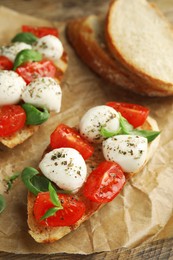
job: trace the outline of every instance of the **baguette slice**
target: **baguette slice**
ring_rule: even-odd
[[[129,71],[117,60],[111,55],[106,45],[104,37],[104,26],[105,20],[102,18],[95,15],[91,15],[85,18],[73,20],[68,23],[67,28],[67,35],[70,42],[81,59],[96,73],[107,81],[114,85],[118,85],[124,88],[131,90],[136,93],[145,95],[158,96],[164,96],[165,92],[161,89],[156,89],[148,83],[140,78]]]
[[[130,71],[138,76],[147,83],[152,86],[151,90],[161,91],[163,96],[169,95],[173,95],[173,32],[171,26],[162,14],[152,5],[145,0],[114,0],[110,5],[107,16],[106,29],[106,38],[109,49],[114,57]]]
[[[39,128],[40,127],[36,125],[26,126],[25,124],[24,128],[19,131],[8,137],[0,138],[0,143],[1,143],[7,147],[9,148],[13,148],[18,145],[22,143],[34,134]],[[67,54],[64,52],[61,58],[56,62],[54,62],[55,66],[56,64],[57,72],[55,80],[59,83],[61,82],[68,65],[68,61]]]
[[[86,212],[84,216],[74,225],[65,227],[46,227],[39,225],[35,219],[33,212],[34,203],[36,198],[32,193],[28,192],[28,201],[27,206],[28,216],[28,220],[29,232],[36,242],[41,243],[50,243],[60,239],[61,238],[72,231],[73,230],[78,228],[82,223],[88,219],[105,204],[100,204],[92,202],[85,198],[84,200],[86,205]],[[104,160],[100,147],[97,146],[94,155],[88,160],[87,161],[88,172],[90,173],[100,162]],[[156,150],[159,143],[159,137],[157,137],[149,146],[147,159],[145,163],[147,163],[150,158],[151,160],[151,158]],[[148,117],[147,121],[144,125],[143,128],[145,129],[158,131],[158,126],[155,120],[150,117]],[[127,179],[131,178],[134,173],[131,173],[126,176]]]

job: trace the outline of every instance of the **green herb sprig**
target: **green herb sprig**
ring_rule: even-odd
[[[53,207],[46,211],[46,213],[39,219],[42,220],[43,220],[51,216],[54,216],[57,211],[63,209],[63,206],[62,206],[56,191],[51,184],[51,182],[49,182],[49,189],[50,197],[51,201],[55,207]]]
[[[105,129],[105,127],[101,127],[101,128],[100,132],[103,137],[108,138],[113,136],[122,134],[123,135],[137,135],[142,136],[146,138],[147,138],[148,142],[150,142],[154,140],[160,133],[159,131],[146,130],[142,130],[135,128],[119,113],[120,117],[120,126],[119,130],[114,132],[110,132]]]
[[[14,174],[13,175],[6,179],[5,180],[7,184],[7,188],[6,192],[9,192],[10,188],[11,189],[14,182],[20,175],[20,173],[18,172]]]

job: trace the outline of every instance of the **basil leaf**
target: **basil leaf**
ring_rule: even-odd
[[[28,44],[32,44],[37,41],[38,38],[33,34],[29,32],[21,32],[23,33],[19,33],[10,41],[13,42],[24,42]]]
[[[6,205],[6,202],[4,197],[2,197],[4,196],[0,194],[0,213],[3,213],[1,212],[5,209]]]
[[[133,131],[134,128],[133,127],[124,117],[120,115],[120,122],[121,130],[123,134],[129,134],[129,132]]]
[[[53,215],[60,209],[57,207],[53,207],[48,210],[46,212],[40,219],[41,220],[43,220],[51,216],[55,216]]]
[[[63,206],[62,206],[58,196],[55,189],[53,187],[50,181],[49,183],[49,187],[50,197],[51,201],[55,207],[53,207],[46,211],[46,213],[39,219],[42,220],[43,220],[51,216],[55,216],[54,215],[58,210],[63,209]]]
[[[116,135],[119,134],[120,130],[121,130],[121,128],[117,131],[111,132],[107,130],[106,129],[105,127],[101,127],[100,133],[103,137],[108,138]]]
[[[160,133],[159,131],[151,131],[134,129],[133,132],[134,135],[137,135],[142,136],[146,138],[147,138],[148,142],[150,142],[154,140]]]
[[[11,176],[7,179],[6,178],[7,186],[7,193],[12,187],[13,183],[20,175],[20,173],[15,173],[15,174]]]
[[[120,116],[120,122],[121,130],[121,134],[136,135],[142,136],[146,138],[147,138],[148,142],[150,142],[154,140],[160,133],[159,131],[143,130],[138,129],[134,129],[134,128],[124,117]]]
[[[53,187],[51,184],[51,182],[49,182],[49,190],[50,194],[51,202],[60,209],[64,209],[63,208],[60,201],[55,189]]]
[[[43,175],[37,175],[39,174],[35,175],[31,178],[31,182],[35,188],[36,188],[40,191],[43,192],[48,191],[49,182],[50,182],[48,178],[47,178]]]
[[[48,120],[46,119],[48,119],[50,115],[47,109],[45,108],[39,108],[41,109],[34,107],[36,106],[34,106],[30,104],[26,103],[22,105],[22,106],[26,113],[26,124],[29,125],[39,125],[46,121]]]
[[[17,54],[17,55],[15,59],[14,64],[13,70],[16,70],[17,66],[18,67],[25,62],[30,61],[38,61],[42,60],[42,55],[38,52],[34,50],[30,49],[25,49],[21,51]]]
[[[35,169],[31,167],[27,167],[22,171],[21,178],[25,185],[28,189],[31,192],[35,195],[37,196],[38,193],[42,191],[40,189],[33,185],[32,180],[31,182],[32,177],[40,173]]]

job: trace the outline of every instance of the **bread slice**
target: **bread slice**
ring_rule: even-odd
[[[165,96],[165,91],[159,89],[155,89],[155,87],[144,81],[141,78],[127,70],[120,62],[111,55],[106,45],[104,37],[104,30],[105,18],[94,15],[91,15],[85,18],[73,20],[68,23],[67,28],[67,36],[70,42],[74,48],[76,52],[85,63],[96,73],[107,81],[111,83],[133,91],[134,92],[139,94],[155,96]]]
[[[73,230],[77,228],[92,215],[97,211],[103,206],[106,204],[101,204],[90,201],[88,199],[84,198],[83,199],[86,205],[86,212],[84,216],[74,225],[65,227],[46,227],[39,225],[37,221],[35,219],[33,212],[34,203],[36,198],[33,194],[29,192],[28,195],[28,202],[27,206],[28,216],[28,220],[29,232],[36,242],[41,243],[49,243],[58,240]],[[100,147],[97,146],[97,147],[94,154],[90,159],[85,162],[87,162],[88,172],[90,173],[100,162],[104,160]],[[158,137],[151,143],[150,143],[148,151],[148,156],[146,162],[147,163],[148,161],[153,155],[157,148],[159,141],[159,137]],[[148,116],[147,122],[144,124],[143,129],[148,129],[158,131],[158,127],[156,121]],[[126,177],[128,179],[132,177],[133,173],[129,174],[127,174]],[[82,196],[80,193],[80,197]]]
[[[1,143],[7,147],[9,148],[13,148],[18,145],[22,143],[34,134],[39,128],[40,127],[36,125],[26,126],[25,124],[24,128],[18,131],[12,135],[8,137],[0,138],[0,143]],[[57,68],[56,80],[59,84],[61,82],[68,65],[68,58],[66,52],[64,52],[62,56],[58,61],[53,64],[55,64]]]
[[[107,16],[106,27],[106,38],[108,46],[112,54],[128,70],[137,75],[148,84],[152,86],[151,90],[161,91],[163,96],[169,95],[173,94],[173,35],[172,27],[161,13],[152,5],[145,0],[115,0],[111,2]]]

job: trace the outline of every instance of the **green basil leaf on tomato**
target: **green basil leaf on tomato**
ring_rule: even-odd
[[[4,197],[1,193],[0,196],[0,213],[2,213],[6,206],[6,202]]]
[[[51,227],[64,226],[69,226],[73,225],[84,215],[86,208],[86,207],[83,201],[76,199],[74,196],[65,194],[58,194],[58,196],[63,206],[63,209],[59,210],[56,212],[51,212],[55,210],[51,208],[56,208],[51,201],[50,196],[50,192],[40,192],[36,198],[34,205],[34,214],[36,221],[38,221],[40,225]],[[40,220],[41,218],[50,208],[52,210],[48,212],[53,213],[55,214],[43,220]]]
[[[30,49],[27,49],[20,51],[17,55],[15,59],[14,64],[13,70],[16,70],[18,66],[19,67],[22,64],[29,61],[41,61],[42,59],[42,54],[34,50]]]
[[[112,201],[119,193],[123,187],[125,183],[125,177],[124,173],[121,168],[117,163],[109,161],[102,161],[96,169],[91,172],[86,181],[84,185],[83,190],[84,196],[88,198],[89,200],[100,203],[106,203]]]
[[[42,220],[43,220],[49,217],[54,215],[58,210],[63,209],[63,208],[60,201],[55,189],[53,187],[51,184],[51,182],[49,182],[49,187],[50,199],[52,203],[55,207],[53,207],[47,210],[45,214],[39,219]]]
[[[49,111],[45,108],[37,108],[34,106],[30,104],[26,103],[25,102],[22,106],[26,113],[26,125],[39,125],[48,120],[48,119],[50,115]]]
[[[49,186],[48,186],[50,194],[50,197],[51,201],[53,204],[54,205],[60,209],[62,209],[63,208],[56,192],[56,191],[52,185],[50,181],[49,184]]]
[[[23,33],[19,33],[10,41],[13,42],[24,42],[28,44],[32,44],[37,41],[38,38],[33,34],[29,32],[21,32]]]
[[[147,138],[148,142],[150,142],[154,140],[160,133],[160,131],[145,130],[135,129],[133,127],[124,117],[120,116],[120,122],[121,130],[121,134],[137,135],[142,136],[146,138]]]
[[[42,220],[47,219],[47,218],[55,215],[55,213],[60,209],[57,207],[53,207],[49,209],[46,211],[46,213],[39,219]]]

